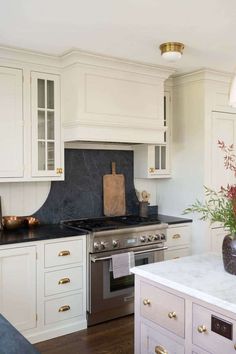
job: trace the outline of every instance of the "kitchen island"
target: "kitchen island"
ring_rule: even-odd
[[[222,260],[220,255],[209,253],[208,254],[198,255],[136,267],[131,270],[135,273],[135,354],[155,353],[160,354],[232,354],[236,352],[236,276],[229,274],[224,271]]]

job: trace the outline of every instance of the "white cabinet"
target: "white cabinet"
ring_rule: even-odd
[[[32,122],[32,176],[35,177],[59,177],[63,174],[61,150],[61,133],[60,110],[60,79],[58,75],[54,75],[32,72],[31,75]]]
[[[30,247],[22,247],[11,249],[4,249],[0,250],[0,312],[19,330],[27,330],[36,327],[36,247],[32,246]]]
[[[222,246],[224,237],[228,234],[229,234],[229,231],[227,231],[222,227],[217,227],[215,228],[211,228],[211,245],[210,247],[212,252],[222,253]]]
[[[23,177],[24,171],[23,144],[23,113],[22,106],[23,102],[22,75],[22,70],[18,69],[4,67],[0,67],[0,180],[9,178],[9,177],[14,179]]]
[[[163,142],[157,145],[146,145],[148,144],[137,145],[133,147],[134,151],[134,178],[165,178],[170,177],[170,129],[171,121],[170,117],[171,107],[171,99],[170,92],[165,92],[164,99],[164,106],[163,123],[165,130],[163,133]]]
[[[169,226],[167,230],[167,240],[166,245],[168,248],[164,253],[164,259],[167,260],[178,258],[190,255],[191,253],[191,225],[189,224],[174,224]]]
[[[34,343],[77,331],[87,327],[86,314],[86,235],[65,238],[48,240],[26,243],[21,243],[20,247],[15,245],[0,246],[0,312],[29,340]]]

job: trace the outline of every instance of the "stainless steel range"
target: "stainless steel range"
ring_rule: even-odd
[[[70,227],[85,230],[89,232],[87,245],[88,255],[88,304],[87,308],[88,314],[88,326],[111,319],[133,313],[134,309],[134,278],[133,274],[114,279],[112,269],[111,260],[113,255],[133,251],[135,260],[135,266],[156,262],[164,260],[164,250],[168,248],[165,245],[167,224],[163,224],[155,217],[151,217],[145,218],[131,215],[120,217],[110,217],[91,219],[82,219],[65,221],[64,224]]]

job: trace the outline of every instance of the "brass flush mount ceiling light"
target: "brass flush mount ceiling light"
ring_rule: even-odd
[[[167,60],[170,61],[176,61],[181,58],[184,48],[184,44],[179,42],[165,42],[167,43],[162,43],[159,48],[160,48],[162,57]]]

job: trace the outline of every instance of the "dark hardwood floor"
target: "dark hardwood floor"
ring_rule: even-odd
[[[90,327],[87,329],[40,343],[33,345],[43,354],[115,354],[134,354],[134,320],[132,315]]]

